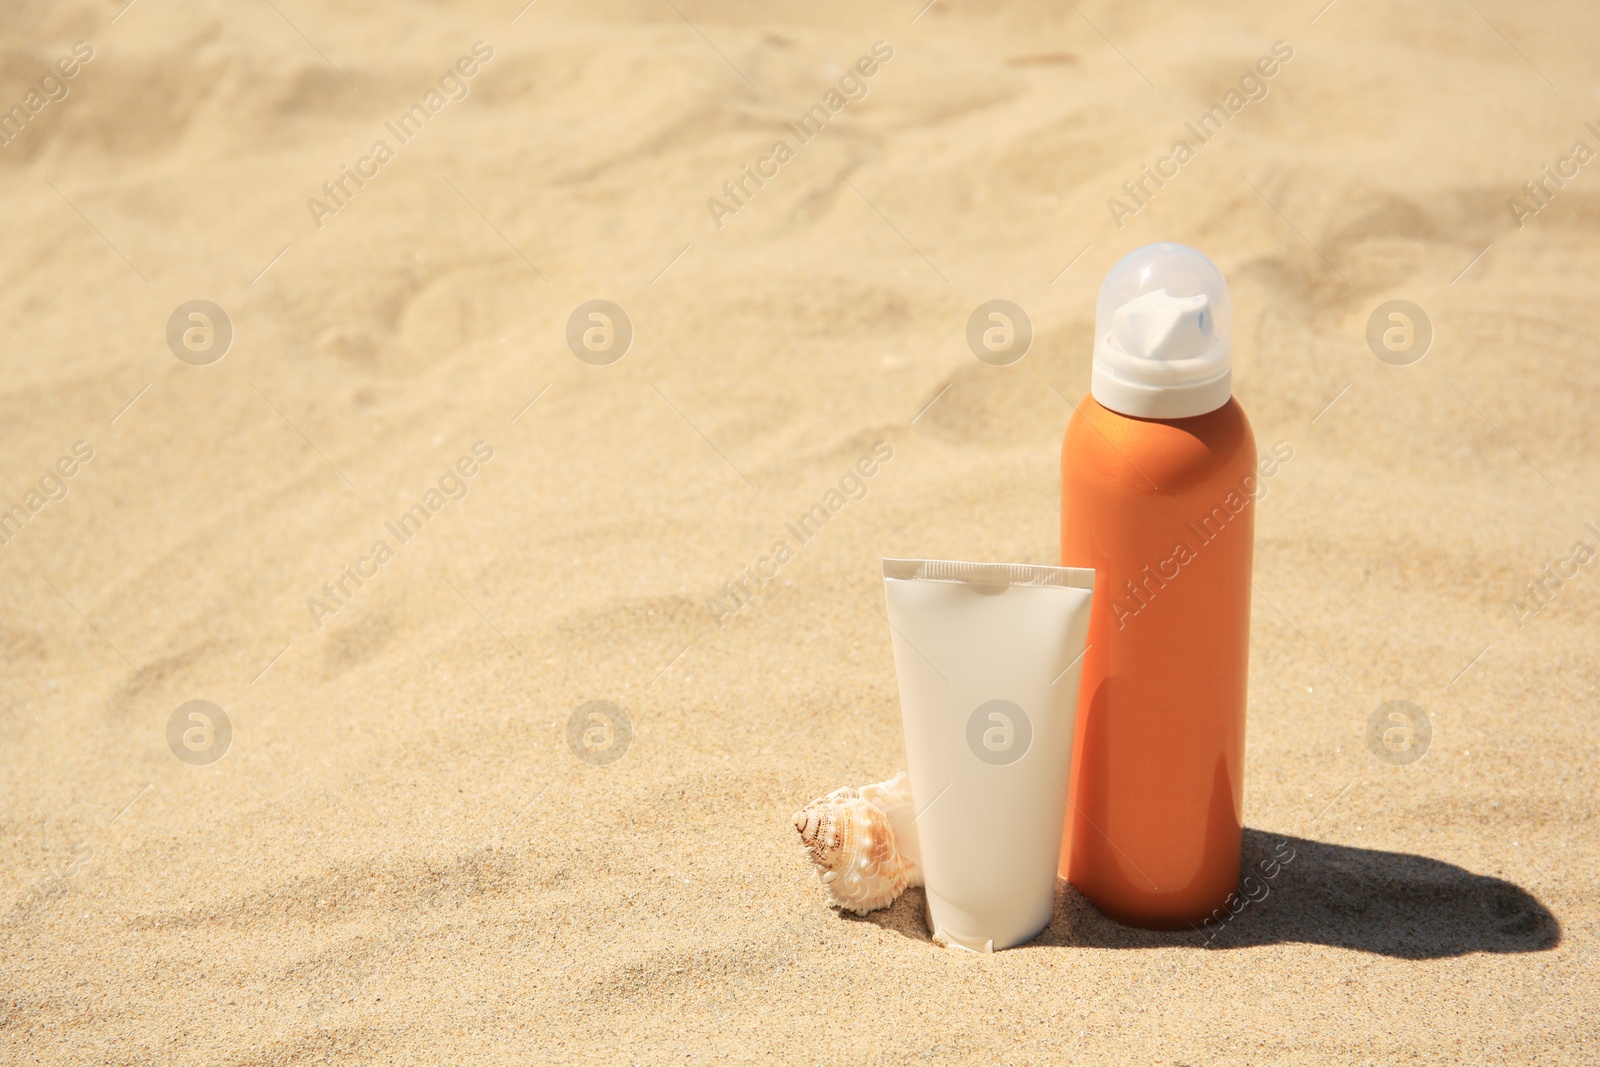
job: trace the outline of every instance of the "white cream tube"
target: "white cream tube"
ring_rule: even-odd
[[[932,934],[938,940],[978,951],[991,951],[1029,941],[1050,922],[1067,794],[1082,657],[1086,646],[1095,571],[1048,566],[884,559],[883,565],[919,845]]]

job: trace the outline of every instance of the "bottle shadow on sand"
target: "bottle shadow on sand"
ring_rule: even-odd
[[[1407,959],[1451,957],[1475,952],[1522,953],[1552,949],[1561,942],[1561,927],[1554,915],[1527,891],[1501,878],[1476,874],[1455,865],[1417,855],[1351,847],[1245,829],[1243,870],[1250,879],[1232,905],[1206,926],[1174,931],[1148,931],[1122,926],[1103,916],[1076,890],[1059,880],[1053,921],[1028,946],[1123,948],[1191,947],[1214,950],[1286,943],[1319,944]],[[924,893],[911,889],[890,908],[861,919],[925,942],[930,940],[923,918]]]

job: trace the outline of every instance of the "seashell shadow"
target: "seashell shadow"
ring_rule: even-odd
[[[1125,927],[1105,917],[1073,887],[1059,879],[1051,923],[1026,946],[1125,949],[1188,947],[1212,951],[1291,943],[1317,944],[1404,959],[1444,958],[1479,952],[1503,954],[1545,951],[1560,945],[1562,934],[1558,919],[1531,894],[1511,882],[1419,855],[1352,847],[1245,829],[1242,868],[1257,877],[1257,896],[1224,922],[1176,931],[1152,931]],[[844,915],[847,920],[874,924],[931,944],[923,916],[924,894],[911,888],[890,907],[863,917]],[[1277,864],[1290,849],[1294,859]],[[1260,872],[1275,869],[1277,873],[1266,879]]]

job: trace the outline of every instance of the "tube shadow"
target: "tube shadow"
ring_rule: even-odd
[[[1200,929],[1148,931],[1122,926],[1101,915],[1077,890],[1059,880],[1052,922],[1029,945],[1113,948],[1195,947],[1215,950],[1287,943],[1319,944],[1407,959],[1442,958],[1476,952],[1521,953],[1551,950],[1561,942],[1561,927],[1554,915],[1530,893],[1507,881],[1422,856],[1349,847],[1248,829],[1244,830],[1243,873],[1254,880],[1242,886],[1251,898]],[[913,889],[890,908],[861,919],[923,941],[930,940],[922,915],[924,894]]]

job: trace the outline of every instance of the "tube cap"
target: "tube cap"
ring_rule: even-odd
[[[1114,265],[1105,278],[1098,295],[1091,393],[1103,407],[1134,417],[1165,419],[1197,416],[1221,408],[1231,398],[1231,299],[1226,281],[1213,263],[1198,250],[1176,243],[1156,243],[1134,250]]]
[[[953,947],[981,953],[989,953],[1029,942],[1047,927],[1052,917],[1053,893],[1046,899],[1030,901],[1020,900],[1010,904],[985,907],[970,907],[951,901],[924,886],[926,921],[935,941]]]

